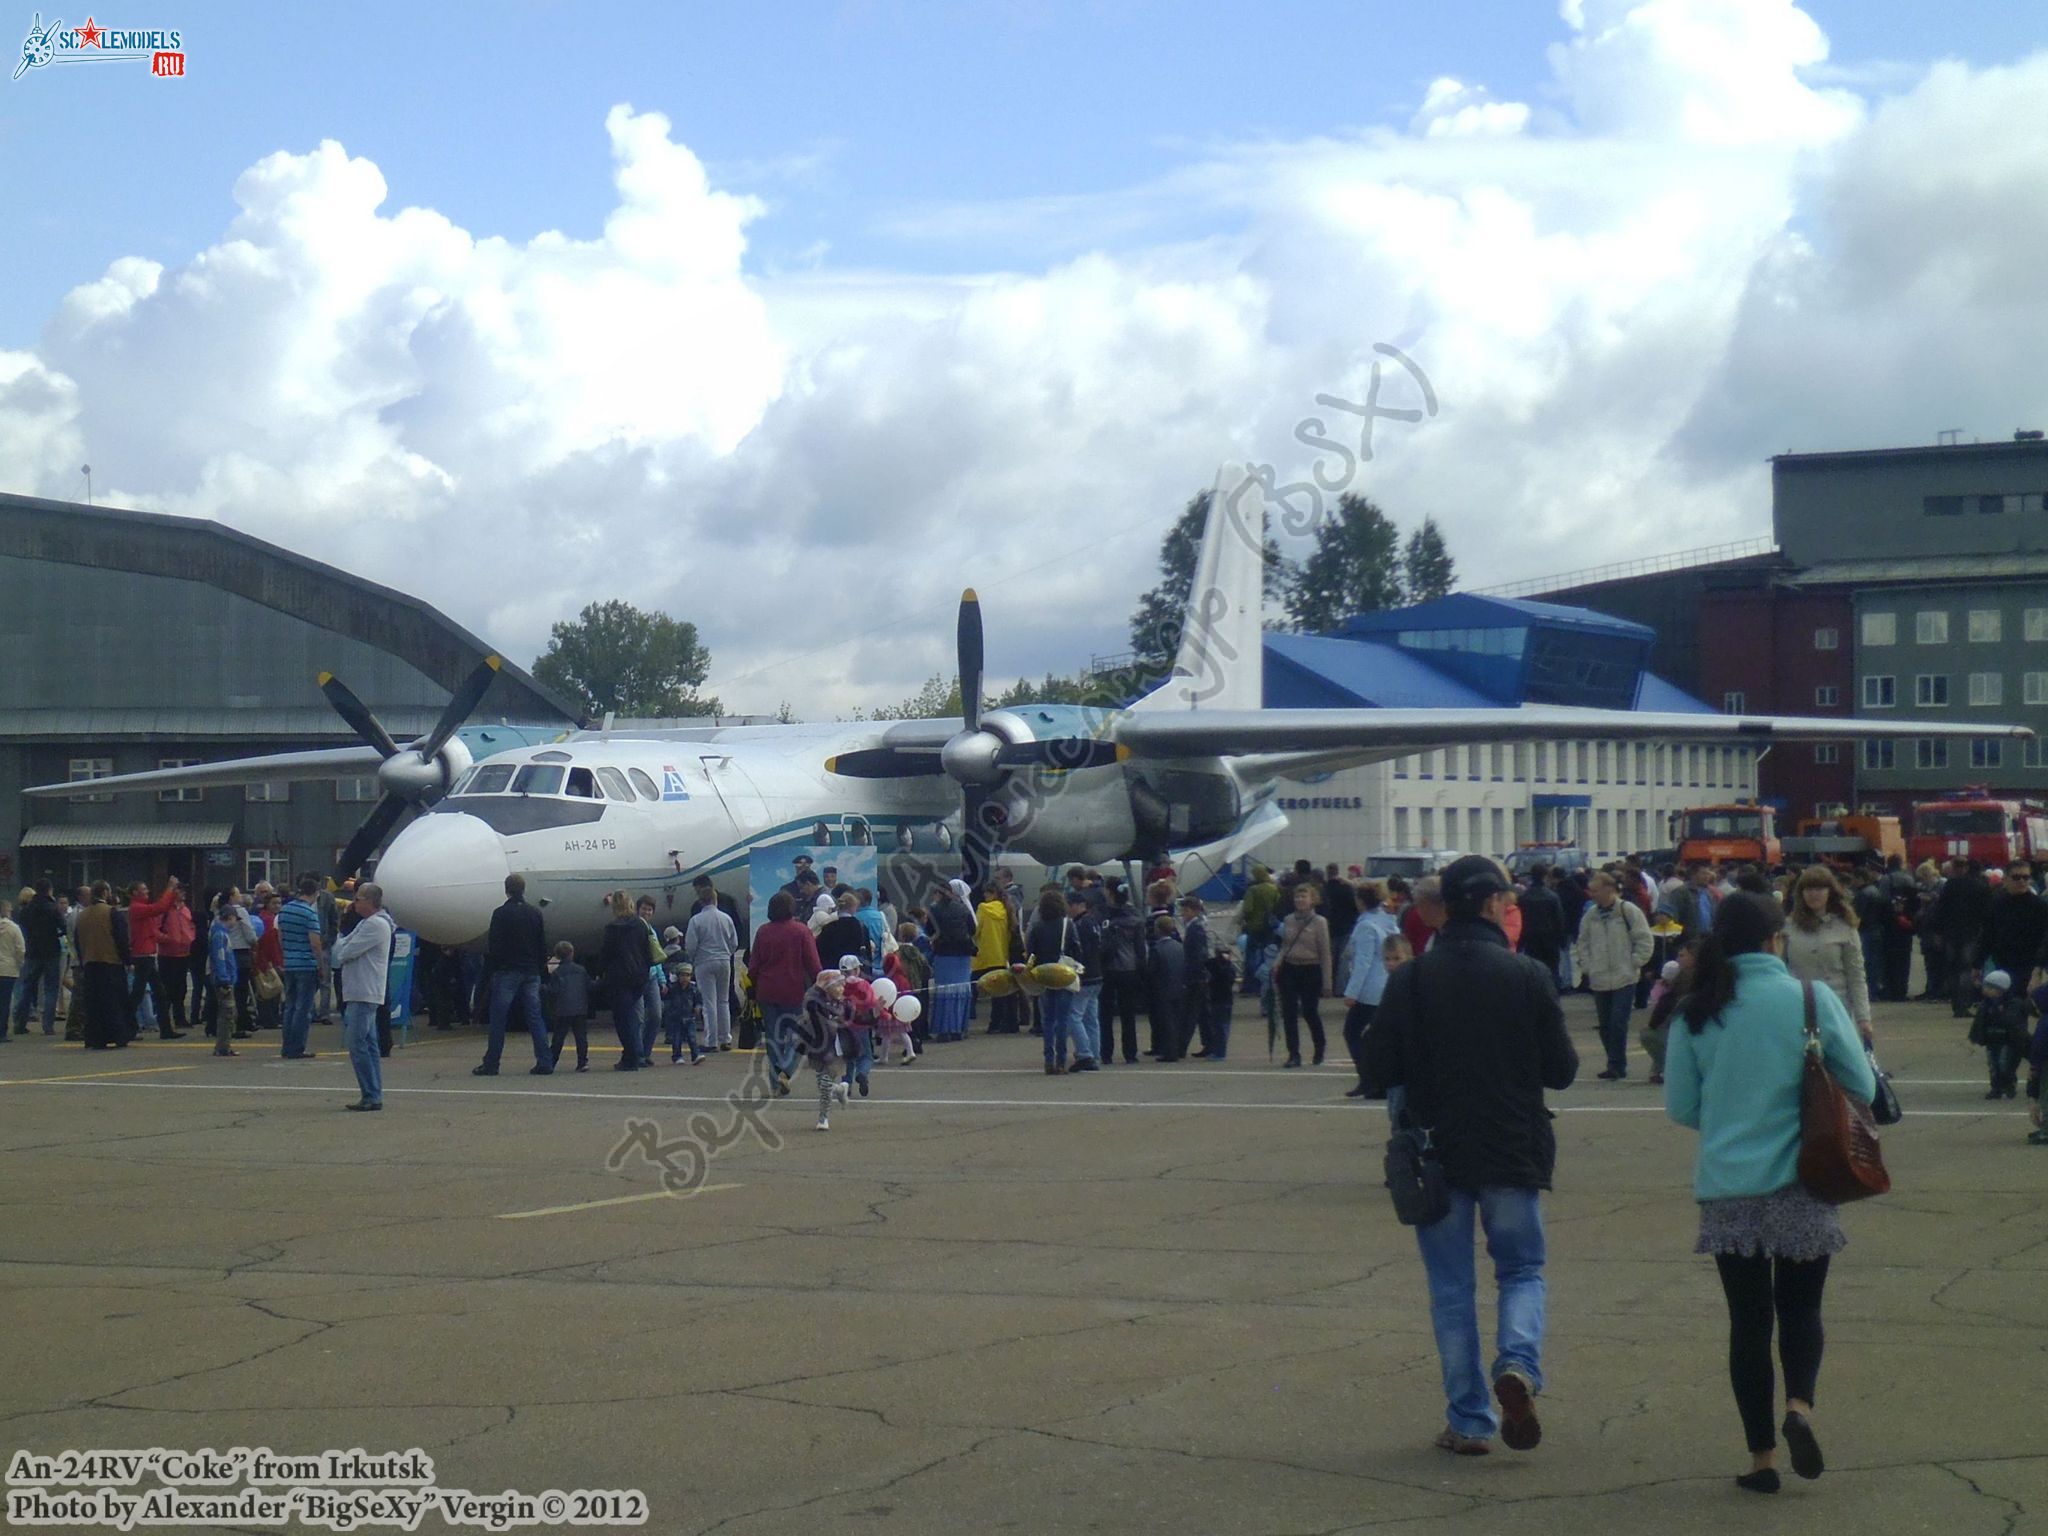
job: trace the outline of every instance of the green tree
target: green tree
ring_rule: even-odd
[[[1375,502],[1347,492],[1339,498],[1334,516],[1321,521],[1316,528],[1313,549],[1295,572],[1284,600],[1292,626],[1305,633],[1325,632],[1350,615],[1399,606],[1403,598],[1399,532]]]
[[[1448,551],[1440,529],[1432,517],[1427,517],[1410,535],[1405,545],[1402,562],[1405,599],[1410,604],[1431,601],[1449,595],[1456,579],[1454,562]]]
[[[609,712],[625,717],[649,718],[720,714],[720,701],[695,693],[709,673],[710,652],[699,642],[695,625],[617,600],[587,605],[575,621],[554,623],[547,651],[535,661],[532,671],[538,680],[581,702],[593,720]]]
[[[1205,490],[1191,498],[1160,544],[1160,581],[1141,596],[1130,622],[1131,646],[1141,687],[1156,683],[1170,672],[1193,585],[1194,573],[1212,494]],[[1265,567],[1265,595],[1269,600],[1284,591],[1289,581],[1277,542],[1267,535],[1262,542]]]
[[[1060,677],[1048,672],[1039,683],[1020,677],[1014,685],[996,697],[994,704],[999,708],[1035,703],[1103,706],[1117,702],[1111,690],[1100,681],[1085,675],[1077,678]]]
[[[874,710],[870,718],[877,720],[896,720],[945,718],[962,715],[964,707],[957,674],[949,678],[934,674],[915,694],[894,706],[883,706]]]

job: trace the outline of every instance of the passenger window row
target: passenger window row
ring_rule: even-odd
[[[637,768],[621,771],[612,767],[563,767],[555,764],[538,762],[519,765],[487,762],[472,768],[451,790],[453,796],[516,794],[611,800],[632,804],[635,800],[658,801],[661,794],[650,776]]]

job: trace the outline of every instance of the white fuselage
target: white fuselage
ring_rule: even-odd
[[[698,739],[630,739],[584,735],[559,744],[514,749],[483,760],[455,785],[449,796],[401,830],[376,866],[375,876],[396,919],[435,944],[458,945],[482,938],[510,872],[524,876],[528,900],[544,906],[549,937],[594,947],[609,916],[605,898],[616,889],[656,898],[662,923],[687,919],[693,878],[708,874],[720,888],[745,900],[749,851],[754,845],[814,841],[821,826],[833,841],[871,840],[886,851],[902,847],[914,828],[926,829],[935,880],[958,873],[958,857],[940,855],[934,829],[959,816],[960,788],[944,775],[861,780],[828,773],[824,763],[846,743],[872,739],[873,725],[729,727]],[[1106,767],[1037,776],[1015,788],[1023,809],[1011,846],[1043,860],[1111,860],[1128,848],[1133,830],[1122,768]]]

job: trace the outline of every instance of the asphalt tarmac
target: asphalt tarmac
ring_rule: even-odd
[[[1944,1007],[1884,1006],[1877,1029],[1909,1116],[1885,1141],[1897,1192],[1844,1213],[1852,1244],[1832,1273],[1818,1426],[1830,1470],[1769,1500],[1734,1489],[1746,1459],[1725,1375],[1726,1320],[1709,1260],[1692,1255],[1691,1136],[1666,1121],[1639,1054],[1627,1083],[1599,1083],[1589,1007],[1571,1004],[1583,1080],[1558,1097],[1559,1188],[1548,1201],[1550,1308],[1541,1448],[1458,1460],[1430,1447],[1443,1413],[1419,1260],[1378,1184],[1384,1111],[1341,1099],[1347,1072],[1269,1067],[1262,1025],[1241,1010],[1231,1059],[1044,1077],[1033,1038],[975,1038],[886,1070],[819,1135],[810,1084],[759,1114],[730,1107],[755,1057],[649,1071],[528,1078],[517,1042],[499,1079],[473,1079],[478,1033],[425,1034],[388,1061],[385,1113],[344,1114],[354,1084],[334,1027],[315,1028],[316,1062],[280,1062],[272,1033],[219,1061],[197,1039],[93,1054],[33,1035],[0,1046],[0,1455],[92,1448],[424,1449],[444,1490],[640,1490],[660,1532],[1571,1532],[1814,1531],[1996,1536],[2048,1528],[2048,1149],[2026,1145],[2025,1102],[1984,1104],[1982,1063]],[[651,1150],[683,1172],[693,1115],[699,1141],[722,1142],[693,1194],[666,1194]],[[180,1529],[281,1529],[232,1521]]]

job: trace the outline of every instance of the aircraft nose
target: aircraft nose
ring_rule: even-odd
[[[374,875],[396,920],[436,945],[458,945],[482,938],[487,931],[493,910],[503,901],[508,864],[499,835],[481,820],[463,813],[439,811],[420,817],[402,831],[379,861]]]

